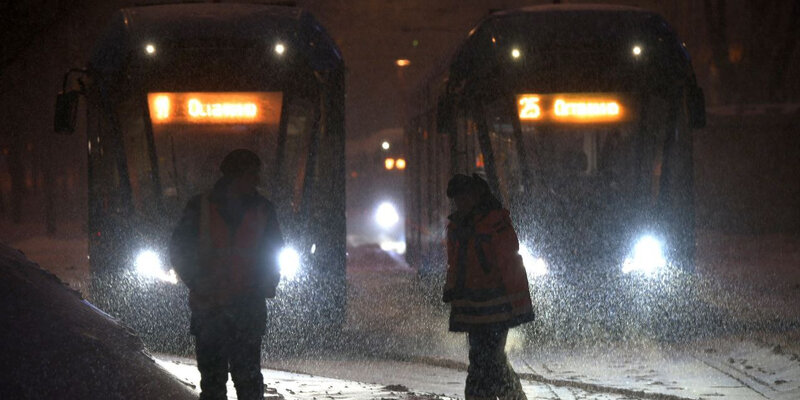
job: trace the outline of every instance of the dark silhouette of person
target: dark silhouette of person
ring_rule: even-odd
[[[262,337],[266,328],[266,298],[274,298],[280,278],[278,255],[284,244],[273,204],[256,192],[256,187],[259,182],[261,162],[256,154],[248,150],[238,149],[228,154],[219,166],[223,175],[209,192],[195,196],[188,202],[181,219],[173,233],[170,245],[171,262],[179,276],[189,289],[189,301],[192,314],[190,331],[196,338],[196,356],[201,378],[201,400],[226,400],[226,383],[230,371],[238,398],[242,400],[263,399],[264,388],[260,365]]]
[[[467,400],[488,399],[526,399],[519,379],[509,363],[504,349],[509,328],[532,321],[534,316],[525,269],[519,252],[519,243],[508,212],[491,192],[487,183],[477,175],[470,176],[457,174],[448,181],[447,196],[455,201],[455,212],[448,217],[447,238],[448,266],[443,296],[443,301],[451,304],[449,330],[455,332],[467,332],[469,345],[469,364],[464,396]]]

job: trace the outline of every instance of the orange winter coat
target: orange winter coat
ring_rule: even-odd
[[[447,229],[447,243],[448,267],[444,292],[444,301],[451,303],[450,323],[449,330],[454,331],[471,331],[477,329],[493,327],[512,327],[533,320],[534,316],[526,273],[519,251],[518,239],[511,222],[508,211],[504,209],[496,209],[472,217],[467,221],[457,221],[453,215]]]

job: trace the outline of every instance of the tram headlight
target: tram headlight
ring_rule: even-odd
[[[278,258],[280,273],[283,278],[290,281],[296,277],[301,265],[301,261],[299,253],[293,248],[286,246],[280,252]]]
[[[535,256],[533,254],[526,245],[520,244],[518,252],[522,258],[524,266],[529,277],[533,278],[546,275],[548,271],[547,263],[543,258]]]
[[[629,256],[625,259],[622,269],[623,273],[639,272],[649,274],[654,273],[666,267],[667,263],[663,249],[663,243],[658,239],[651,235],[645,235],[638,240],[634,246],[632,251]]]
[[[387,202],[382,202],[378,207],[375,213],[375,222],[381,227],[385,229],[389,229],[399,222],[399,215],[395,207],[391,203]]]
[[[134,266],[139,274],[146,277],[160,280],[174,284],[177,284],[177,277],[174,270],[165,271],[163,263],[160,256],[155,251],[149,250],[142,250],[137,255],[134,262]]]

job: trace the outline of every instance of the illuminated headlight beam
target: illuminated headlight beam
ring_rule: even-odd
[[[629,257],[624,261],[622,269],[623,273],[640,272],[650,274],[666,267],[667,263],[663,250],[662,242],[652,236],[648,235],[639,239]]]
[[[399,220],[399,215],[395,207],[391,203],[385,202],[380,204],[376,211],[375,216],[375,220],[378,225],[383,228],[386,229],[390,228],[396,224]]]
[[[530,251],[524,244],[520,244],[518,253],[522,258],[524,266],[529,277],[537,277],[546,275],[548,273],[548,269],[547,264],[543,258],[539,257],[535,257]]]
[[[278,259],[281,277],[289,281],[294,280],[296,277],[301,265],[300,256],[296,250],[290,247],[284,247],[279,254]]]
[[[134,264],[136,270],[140,275],[151,278],[157,279],[174,284],[177,284],[177,277],[174,270],[164,271],[161,259],[157,253],[151,250],[142,250],[136,257]]]

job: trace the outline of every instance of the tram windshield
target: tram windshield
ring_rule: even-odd
[[[213,182],[219,162],[226,153],[235,148],[246,148],[255,150],[267,168],[273,166],[278,134],[282,93],[150,93],[148,97],[149,113],[152,124],[161,186],[164,198],[186,198],[207,189]]]
[[[262,160],[262,182],[270,182],[268,196],[287,200],[277,205],[285,211],[297,210],[301,200],[309,148],[318,112],[313,101],[299,97],[290,98],[281,92],[152,92],[147,94],[147,111],[140,106],[142,102],[134,98],[122,104],[120,113],[133,205],[145,215],[153,214],[155,204],[159,202],[165,206],[168,212],[178,212],[189,198],[211,188],[220,175],[219,164],[227,153],[238,148],[245,148],[256,152]],[[152,128],[152,146],[147,135],[147,121]]]
[[[505,199],[526,199],[534,192],[547,196],[547,201],[555,201],[563,206],[573,205],[577,209],[606,209],[613,213],[624,207],[625,203],[631,201],[630,195],[641,192],[639,175],[638,170],[658,172],[661,160],[655,146],[660,130],[653,131],[651,137],[653,146],[648,146],[652,152],[648,157],[635,157],[632,149],[635,126],[630,119],[621,118],[617,121],[588,123],[571,121],[563,122],[553,121],[541,123],[520,118],[514,113],[522,110],[510,110],[503,101],[484,106],[485,116],[501,193]],[[620,114],[628,108],[623,100],[619,102]],[[542,114],[550,113],[556,119],[554,110],[543,109]],[[539,186],[542,190],[529,191],[530,185]],[[519,136],[513,131],[516,124],[520,127]],[[530,182],[523,181],[526,174],[530,177]],[[638,165],[645,162],[651,165]]]

